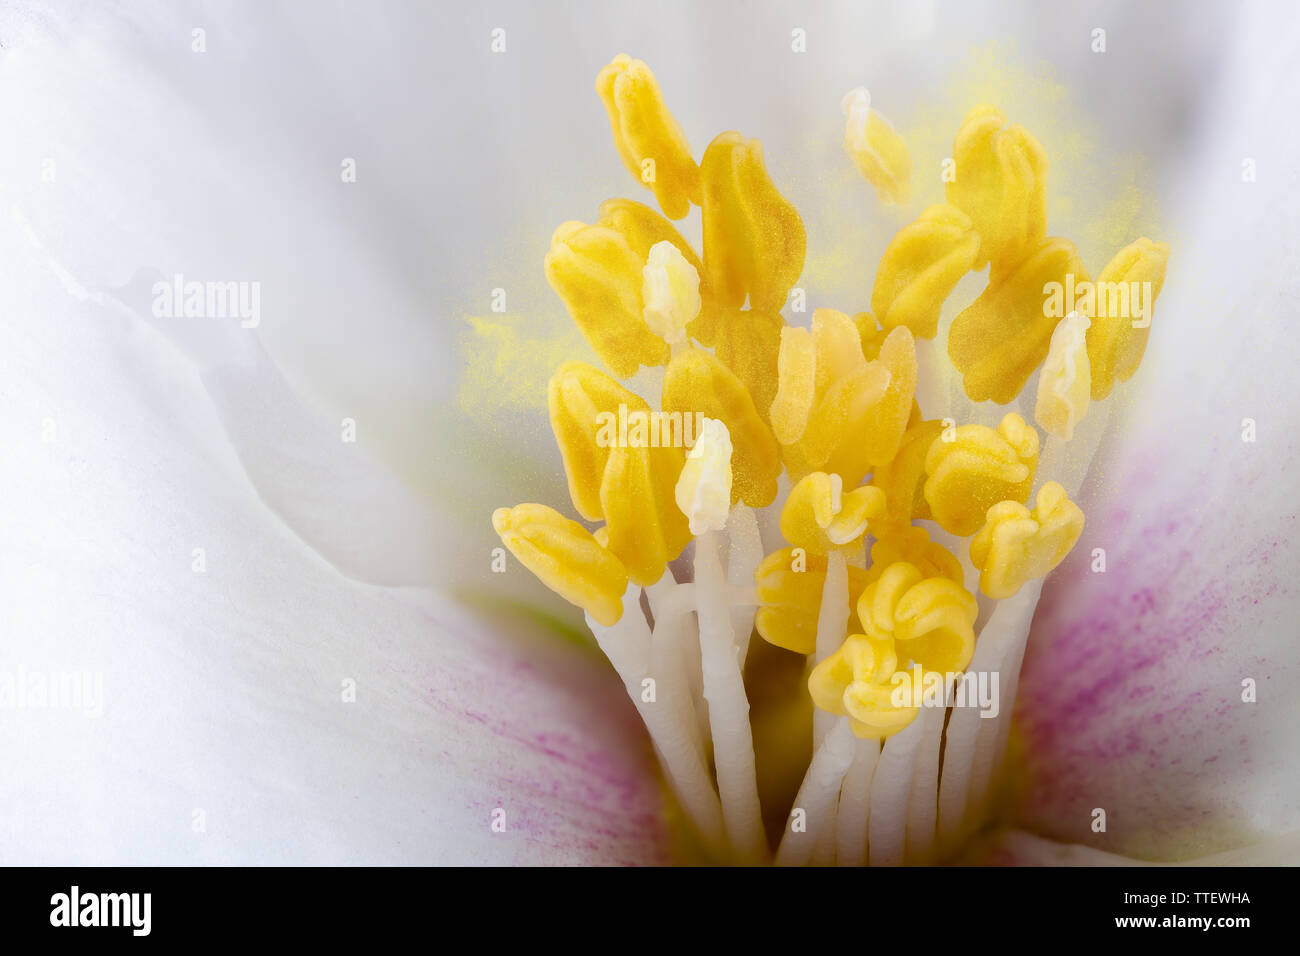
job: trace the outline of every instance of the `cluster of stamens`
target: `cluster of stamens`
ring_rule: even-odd
[[[772,858],[758,799],[744,667],[752,634],[807,661],[807,695],[815,711],[810,763],[775,852],[778,863],[923,861],[947,850],[976,823],[1005,741],[1021,654],[1042,579],[1064,559],[1082,534],[1084,514],[1072,500],[1104,426],[1081,428],[1090,403],[1101,403],[1138,367],[1168,256],[1168,246],[1143,238],[1117,253],[1096,284],[1149,282],[1143,313],[1100,292],[1054,316],[1043,300],[1051,283],[1092,284],[1073,243],[1046,235],[1046,155],[1037,140],[990,105],[972,109],[956,136],[946,203],[929,207],[898,233],[883,254],[867,313],[817,308],[807,329],[780,315],[805,263],[805,226],[768,176],[760,143],[729,131],[714,139],[697,165],[646,64],[619,55],[597,78],[620,156],[664,212],[621,198],[604,203],[594,223],[568,222],[555,230],[545,273],[607,372],[581,361],[566,362],[549,382],[549,414],[580,523],[538,503],[497,510],[492,523],[512,554],[550,588],[579,608],[637,704],[679,801],[709,851],[722,858],[756,862]],[[858,89],[845,98],[846,150],[884,203],[904,202],[910,194],[911,159],[902,138]],[[925,377],[943,373],[937,345],[943,304],[964,275],[989,266],[987,288],[946,327],[946,354],[965,394],[953,408]],[[994,721],[949,703],[954,688],[976,672],[1000,675],[1003,698]],[[703,254],[698,256],[669,220],[685,218],[693,204],[702,208]],[[655,416],[657,442],[609,423]],[[987,416],[987,401],[1020,409],[999,411],[993,425],[959,420]],[[1020,393],[1038,372],[1033,411]],[[1066,444],[1083,431],[1083,454],[1066,454]],[[640,392],[619,383],[637,376]]]

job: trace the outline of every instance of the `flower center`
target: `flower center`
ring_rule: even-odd
[[[644,719],[673,792],[710,855],[739,862],[886,864],[929,861],[952,851],[980,823],[1007,741],[1021,659],[1042,581],[1079,541],[1085,517],[1073,500],[1102,435],[1112,390],[1138,368],[1169,249],[1144,237],[1116,254],[1089,297],[1062,318],[1048,290],[1091,282],[1072,243],[1046,236],[1046,155],[1036,140],[990,105],[973,109],[957,133],[946,203],[926,209],[895,236],[880,260],[868,313],[815,309],[809,328],[788,324],[781,312],[804,266],[805,226],[767,174],[759,142],[723,132],[696,163],[646,64],[620,55],[596,80],[622,161],[673,220],[703,209],[703,254],[699,257],[664,215],[631,200],[609,200],[595,223],[565,222],[554,234],[545,273],[609,374],[581,361],[565,362],[549,383],[548,404],[575,511],[595,529],[537,503],[496,511],[493,525],[517,560],[579,608]],[[883,202],[907,201],[912,163],[905,142],[860,89],[844,97],[846,151]],[[763,676],[747,665],[754,634],[805,669],[783,712],[813,711],[811,735],[755,734],[748,693]],[[789,807],[760,799],[759,766],[807,765]],[[945,326],[940,313],[959,280],[988,263],[985,291]],[[654,394],[641,395],[619,383],[644,366],[661,370]],[[1145,283],[1150,296],[1107,296],[1106,285]],[[943,401],[949,367],[964,384],[955,408]],[[657,424],[652,442],[642,430],[608,426],[636,417]],[[989,414],[975,404],[989,400],[1013,408]],[[1021,394],[1038,371],[1036,402]]]

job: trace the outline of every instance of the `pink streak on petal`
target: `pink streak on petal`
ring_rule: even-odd
[[[1242,783],[1273,769],[1277,757],[1263,740],[1284,706],[1276,693],[1300,672],[1294,651],[1278,655],[1278,629],[1296,625],[1268,617],[1293,601],[1294,587],[1285,572],[1296,516],[1294,511],[1262,526],[1249,493],[1223,497],[1173,496],[1164,463],[1176,459],[1174,450],[1154,444],[1129,456],[1130,476],[1114,485],[1133,490],[1123,506],[1104,511],[1095,492],[1084,509],[1092,516],[1078,547],[1048,583],[1028,649],[1017,712],[1027,749],[1026,784],[1017,805],[1018,818],[1046,835],[1119,853],[1173,858],[1210,853],[1236,845],[1275,814],[1274,794],[1258,794]],[[1243,677],[1257,680],[1259,703],[1241,702]],[[1093,547],[1107,549],[1107,573],[1091,572]],[[1092,833],[1092,810],[1107,810],[1107,833]]]
[[[522,656],[518,644],[476,633],[465,637],[471,645],[500,641],[503,646],[498,666],[442,669],[429,675],[431,705],[470,739],[490,741],[476,754],[472,777],[463,781],[465,807],[488,828],[494,808],[506,810],[507,831],[497,835],[502,841],[519,841],[519,862],[580,862],[623,865],[646,865],[670,863],[671,836],[666,822],[664,792],[645,730],[615,673],[598,655],[565,645]]]

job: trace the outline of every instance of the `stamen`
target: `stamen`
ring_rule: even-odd
[[[781,463],[775,439],[755,408],[751,397],[738,377],[711,354],[698,349],[689,349],[673,357],[666,370],[661,403],[664,411],[684,416],[697,414],[720,421],[726,428],[734,447],[733,467],[734,473],[733,500],[740,500],[751,507],[766,507],[776,498]]]
[[[596,354],[620,378],[629,378],[642,365],[652,366],[666,364],[670,348],[645,324],[642,294],[642,257],[638,257],[624,236],[609,227],[569,222],[560,226],[553,235],[551,248],[545,259],[545,275]]]
[[[1028,580],[1044,577],[1062,561],[1080,537],[1084,522],[1083,512],[1069,500],[1063,487],[1055,482],[1048,482],[1039,490],[1033,512],[1017,501],[1003,501],[988,509],[986,524],[972,540],[970,550],[972,562],[981,572],[980,587],[988,596],[999,599],[1012,597]]]
[[[971,707],[953,708],[946,734],[943,773],[939,788],[939,832],[941,844],[950,848],[963,839],[966,828],[975,821],[974,802],[981,799],[984,794],[975,792],[971,783],[977,761],[978,744],[990,731],[984,726],[995,721],[981,718],[979,710]],[[1014,706],[1014,681],[1009,688],[1003,682],[1003,677],[1009,676],[1011,657],[1026,638],[1041,587],[1040,580],[1031,582],[1012,599],[1000,602],[983,629],[969,668],[976,673],[999,673],[999,687],[1005,689],[1000,698],[998,721],[1009,720]],[[980,768],[989,762],[988,747],[980,753]]]
[[[754,621],[759,602],[754,590],[755,572],[764,555],[760,532],[755,512],[742,504],[736,504],[726,525],[729,531],[730,547],[728,558],[728,581],[732,620],[738,650],[742,663],[748,650],[751,636],[754,631]]]
[[[874,866],[895,866],[904,862],[906,845],[906,821],[908,802],[916,752],[927,727],[924,721],[913,721],[905,730],[885,741],[873,777],[871,796],[871,815],[869,823],[869,863]]]
[[[1097,307],[1094,321],[1088,332],[1088,353],[1092,366],[1092,398],[1099,401],[1109,395],[1116,381],[1125,382],[1135,373],[1145,350],[1154,302],[1162,288],[1169,255],[1169,246],[1143,237],[1120,251],[1102,271],[1097,284]]]
[[[775,646],[803,655],[815,654],[818,622],[828,565],[827,557],[810,553],[796,554],[796,548],[784,548],[772,553],[762,560],[755,570],[756,596],[760,605],[755,618],[755,626],[759,636]],[[849,591],[859,595],[868,583],[868,571],[849,565]]]
[[[886,330],[905,325],[917,338],[930,339],[935,337],[942,305],[960,280],[972,267],[981,242],[969,218],[957,207],[945,204],[928,207],[917,220],[901,230],[887,247],[877,271],[870,306]]]
[[[779,313],[753,309],[718,308],[714,310],[713,322],[715,355],[740,381],[752,399],[756,411],[765,424],[770,424],[769,412],[778,389],[778,355],[785,327],[784,320]]]
[[[547,586],[569,602],[585,609],[590,616],[602,625],[610,626],[618,621],[623,612],[622,596],[628,587],[628,571],[614,554],[604,547],[582,525],[541,504],[521,504],[512,509],[499,508],[492,514],[493,527],[512,554]]]
[[[873,778],[880,752],[880,742],[873,738],[855,739],[853,761],[843,777],[836,817],[836,864],[842,866],[861,866],[867,860],[867,840],[871,807],[871,792]]]
[[[846,484],[857,485],[874,465],[888,463],[896,453],[910,415],[918,375],[913,336],[905,327],[896,328],[885,336],[876,359],[869,362],[853,345],[861,341],[860,327],[844,313],[825,308],[815,311],[813,333],[806,338],[793,330],[783,332],[780,368],[782,377],[772,411],[774,425],[788,441],[783,441],[783,456],[787,469],[797,478],[817,469],[839,474]]]
[[[840,106],[846,117],[844,146],[860,172],[876,189],[879,200],[886,204],[906,203],[910,195],[911,158],[904,141],[887,120],[870,106],[870,95],[866,88],[858,87],[846,94]]]
[[[936,521],[950,533],[963,537],[973,534],[981,525],[988,509],[1002,500],[1026,501],[1031,490],[1039,452],[1037,434],[1018,414],[1008,413],[996,431],[980,424],[957,427],[953,441],[940,439],[933,442],[927,454],[925,468],[928,476],[924,488],[924,496]]]
[[[848,587],[848,570],[844,551],[832,549],[827,558],[827,570],[819,613],[815,662],[819,664],[836,651],[847,628],[850,615],[850,603]],[[826,808],[815,842],[812,861],[815,865],[828,865],[833,862],[835,850],[835,822],[838,805],[838,787]],[[813,740],[815,751],[834,729],[837,719],[833,715],[815,710]],[[842,777],[852,756],[851,749],[836,747],[835,767],[843,766],[839,772]]]
[[[1047,356],[1052,334],[1063,311],[1053,316],[1046,306],[1044,289],[1053,286],[1063,290],[1089,281],[1088,273],[1073,244],[1063,239],[1051,238],[1039,241],[1025,258],[993,278],[983,293],[954,319],[949,333],[948,354],[957,370],[962,374],[965,390],[973,402],[992,400],[1000,404],[1008,404],[1018,396],[1028,378]]]
[[[778,361],[778,388],[770,410],[773,432],[782,445],[792,445],[803,436],[816,396],[816,354],[812,336],[808,330],[800,328],[783,328],[781,334]]]
[[[597,76],[596,89],[607,110],[616,146],[627,170],[653,192],[668,218],[679,219],[686,215],[692,202],[699,204],[700,174],[683,131],[664,103],[657,81],[644,62],[620,54]]]
[[[601,431],[601,422],[617,424],[620,409],[626,409],[629,417],[634,413],[648,415],[651,407],[638,396],[601,371],[581,362],[571,361],[563,364],[548,382],[548,407],[551,426],[563,460],[571,498],[578,513],[591,522],[605,518],[600,499],[600,489],[610,452],[618,437]]]
[[[747,298],[753,308],[776,311],[783,307],[803,268],[806,246],[805,228],[797,211],[776,188],[766,171],[761,144],[756,140],[745,140],[738,132],[726,132],[714,139],[702,158],[704,263],[710,284],[722,304],[740,308]]]
[[[600,486],[601,505],[607,524],[596,536],[626,565],[631,580],[640,585],[651,585],[663,575],[667,563],[680,555],[690,540],[691,531],[683,513],[678,507],[675,492],[684,464],[683,450],[673,447],[613,447],[610,451]]]
[[[985,103],[970,110],[954,141],[953,158],[958,174],[946,187],[947,201],[967,214],[982,240],[973,267],[978,269],[991,260],[996,271],[1023,258],[1027,249],[1046,234],[1046,177],[1048,162],[1041,145],[1020,125],[1007,126],[1007,117],[995,107]]]
[[[918,421],[905,431],[897,453],[891,462],[875,469],[871,483],[883,492],[886,503],[886,520],[889,525],[897,527],[908,527],[914,519],[931,519],[930,507],[923,494],[926,477],[925,464],[930,447],[943,431],[942,421]]]
[[[823,554],[855,545],[866,532],[870,521],[883,515],[885,508],[885,494],[873,486],[862,486],[846,494],[842,493],[842,480],[839,475],[815,471],[802,479],[792,490],[782,511],[781,532],[787,540],[816,554]]]
[[[806,774],[796,797],[794,806],[804,811],[807,824],[806,832],[787,831],[779,847],[776,864],[780,866],[798,866],[808,863],[825,833],[834,833],[831,811],[838,797],[845,774],[852,762],[855,754],[854,738],[846,720],[842,719],[835,723],[816,748]]]

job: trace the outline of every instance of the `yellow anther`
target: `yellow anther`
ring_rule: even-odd
[[[699,413],[709,418],[717,419],[725,425],[734,449],[732,460],[734,479],[732,490],[733,501],[740,500],[750,507],[766,507],[776,496],[781,464],[779,448],[771,432],[756,410],[752,399],[739,378],[713,355],[698,349],[686,349],[673,357],[665,373],[661,406],[665,412],[678,412],[683,415]]]
[[[988,510],[986,524],[972,540],[970,550],[972,564],[981,570],[980,587],[990,597],[1000,599],[1012,597],[1028,581],[1045,576],[1063,560],[1078,541],[1084,524],[1084,513],[1068,497],[1062,486],[1055,482],[1047,482],[1040,488],[1032,513],[1024,504],[1014,501],[999,502]]]
[[[868,636],[893,638],[898,654],[930,671],[945,673],[960,673],[969,663],[975,647],[974,623],[978,614],[978,601],[960,583],[944,576],[927,577],[916,565],[901,561],[890,565],[866,588],[858,600],[857,612],[864,631]]]
[[[642,294],[642,269],[645,259],[636,255],[625,237],[610,227],[596,225],[588,226],[576,221],[562,224],[553,235],[551,247],[545,258],[545,272],[551,285],[560,296],[574,321],[600,359],[620,378],[629,378],[642,365],[663,365],[669,358],[669,346],[645,324]]]
[[[731,507],[732,471],[731,461],[733,449],[726,427],[717,419],[705,418],[703,430],[688,455],[675,487],[675,495],[678,508],[689,520],[689,531],[694,535],[723,530]]]
[[[600,488],[601,505],[607,522],[599,538],[625,565],[631,580],[640,585],[652,585],[663,575],[667,562],[677,558],[689,542],[691,535],[686,518],[677,506],[675,494],[676,484],[684,463],[684,451],[676,447],[619,447],[611,448]]]
[[[980,241],[968,217],[954,206],[943,204],[927,208],[917,220],[899,231],[886,249],[876,274],[870,306],[886,329],[906,325],[918,338],[935,338],[942,304],[963,276],[971,269]]]
[[[622,235],[641,262],[646,260],[652,247],[661,242],[671,242],[689,263],[703,276],[702,262],[686,240],[669,220],[652,208],[644,204],[624,198],[617,198],[604,201],[599,208],[596,224],[612,229]]]
[[[1063,313],[1049,306],[1059,299],[1049,290],[1070,289],[1089,282],[1088,273],[1073,244],[1064,239],[1052,238],[1041,240],[1017,266],[993,275],[984,292],[952,321],[947,352],[963,378],[966,394],[975,402],[991,399],[1001,405],[1015,400],[1028,378],[1048,354],[1051,335]]]
[[[777,191],[765,168],[761,144],[756,140],[746,140],[737,132],[721,133],[708,147],[702,161],[704,266],[709,286],[721,304],[741,307],[748,296],[751,307],[779,311],[802,271],[807,241],[802,221],[795,207]]]
[[[1115,383],[1127,381],[1137,370],[1146,346],[1154,301],[1162,287],[1170,252],[1166,243],[1152,241],[1144,237],[1124,248],[1104,268],[1096,285],[1096,302],[1092,325],[1087,334],[1087,348],[1092,367],[1092,399],[1101,400],[1109,395]]]
[[[669,220],[652,208],[632,200],[619,198],[608,200],[600,205],[597,224],[613,229],[625,238],[635,255],[644,263],[648,258],[651,248],[660,242],[670,242],[696,271],[699,278],[699,289],[702,300],[702,309],[687,330],[690,336],[712,347],[715,319],[702,262],[690,245]]]
[[[905,327],[901,326],[890,331],[882,342],[877,359],[869,364],[868,368],[882,367],[888,374],[888,384],[883,394],[840,445],[829,460],[827,470],[839,471],[850,484],[859,481],[871,468],[888,464],[897,455],[913,409],[918,376],[918,367],[913,334]]]
[[[793,477],[799,477],[811,470],[818,469],[839,473],[846,484],[857,485],[870,468],[866,455],[871,438],[868,429],[873,410],[884,400],[891,384],[889,371],[881,362],[873,362],[854,375],[834,382],[818,400],[802,436],[798,442],[785,448],[785,461]]]
[[[931,517],[929,506],[924,497],[925,463],[930,446],[943,432],[942,421],[934,420],[912,423],[904,433],[898,452],[890,462],[875,468],[871,483],[883,491],[887,504],[886,523],[892,526],[905,526],[915,519],[927,519]]]
[[[877,487],[863,486],[844,493],[840,475],[814,472],[801,479],[792,489],[782,510],[780,522],[781,531],[787,541],[812,553],[820,554],[857,544],[868,529],[869,523],[884,514],[886,497]]]
[[[868,584],[877,579],[885,569],[899,562],[905,562],[917,568],[926,578],[943,577],[962,585],[964,581],[964,573],[960,560],[940,543],[931,540],[927,531],[920,526],[903,526],[886,532],[876,540],[871,549],[871,566],[867,573]]]
[[[737,376],[753,399],[756,410],[765,422],[769,422],[769,411],[777,393],[779,377],[779,352],[785,323],[780,313],[761,310],[744,310],[724,306],[716,311],[714,349],[716,357]]]
[[[1043,238],[1046,228],[1046,176],[1048,164],[1045,152],[1035,138],[1019,125],[1006,126],[1008,118],[991,104],[974,107],[964,121],[954,141],[954,178],[946,187],[947,201],[967,213],[982,241],[973,266],[977,269],[991,260],[997,268],[1018,261],[1031,246]]]
[[[915,706],[897,706],[894,701],[898,660],[892,638],[851,633],[837,650],[814,668],[809,677],[808,687],[815,706],[830,713],[849,717],[852,730],[859,738],[883,738],[893,735],[910,724],[920,709]]]
[[[917,380],[917,366],[913,336],[905,327],[899,327],[886,335],[875,360],[868,362],[864,370],[832,387],[821,401],[805,438],[786,459],[796,472],[800,469],[801,456],[813,466],[840,474],[847,484],[857,484],[873,468],[887,464],[896,456],[911,413]]]
[[[870,96],[865,88],[859,87],[846,94],[840,106],[846,117],[844,147],[861,173],[875,188],[880,202],[888,204],[905,203],[910,195],[911,158],[905,142],[889,122],[870,106]]]
[[[541,504],[521,504],[512,509],[499,508],[492,515],[493,525],[501,539],[514,556],[549,588],[571,603],[583,608],[600,624],[610,626],[618,621],[622,613],[622,598],[628,586],[628,573],[617,557],[604,547],[580,524]]]
[[[839,310],[819,308],[814,310],[811,327],[815,356],[815,387],[817,395],[823,396],[833,384],[858,374],[866,369],[867,361],[860,348],[860,337],[857,326],[849,316]]]
[[[700,202],[700,172],[682,128],[666,107],[656,79],[645,63],[620,54],[598,74],[596,89],[607,111],[617,149],[627,170],[654,193],[666,216],[680,220],[688,213],[690,202]]]
[[[797,327],[786,327],[781,330],[778,354],[778,387],[769,411],[774,435],[783,446],[793,444],[802,437],[816,398],[816,352],[812,335],[808,330]]]
[[[873,314],[869,312],[862,312],[854,315],[853,320],[859,331],[860,344],[865,358],[869,361],[876,360],[888,330],[882,328]]]
[[[699,287],[699,274],[675,245],[668,241],[662,241],[652,246],[642,271],[643,285],[644,316],[647,326],[671,346],[683,344],[687,341],[687,327],[699,314],[702,303]]]
[[[861,324],[834,309],[817,309],[811,334],[792,329],[784,330],[779,364],[780,382],[772,411],[773,428],[782,442],[785,464],[795,479],[817,469],[837,473],[849,487],[858,484],[873,466],[889,462],[896,454],[911,411],[917,376],[914,339],[904,326],[886,335],[875,360],[867,361],[861,349]]]
[[[548,385],[548,405],[550,421],[563,461],[570,494],[575,508],[583,518],[594,522],[605,517],[600,503],[600,487],[612,445],[617,444],[620,407],[626,408],[629,419],[635,414],[649,416],[650,408],[640,397],[622,386],[609,376],[586,363],[571,361],[563,364],[552,377]]]
[[[791,547],[779,550],[767,556],[755,570],[756,595],[760,603],[754,624],[760,636],[773,645],[804,655],[812,654],[816,648],[818,620],[827,570],[827,557]],[[849,565],[849,594],[860,594],[868,583],[866,570]]]
[[[1090,401],[1091,379],[1090,362],[1086,347],[1086,332],[1090,323],[1088,318],[1072,311],[1057,326],[1052,335],[1048,355],[1040,373],[1034,414],[1037,424],[1047,432],[1068,442],[1072,437],[1074,427],[1082,420]]]
[[[844,313],[833,309],[820,308],[815,310],[812,321],[812,396],[798,440],[786,449],[786,462],[794,478],[825,464],[837,448],[880,400],[889,386],[888,370],[878,363],[870,368],[860,348],[860,337],[855,322]],[[800,402],[807,398],[805,357],[800,353],[792,381],[797,387],[789,390],[799,395]],[[841,475],[847,482],[856,486],[861,476]],[[801,344],[797,353],[804,351]]]
[[[984,425],[966,425],[956,428],[953,441],[945,441],[943,436],[933,441],[926,457],[925,467],[928,477],[923,489],[934,520],[950,533],[965,537],[975,533],[983,522],[988,508],[1003,500],[1026,501],[1031,490],[1039,452],[1038,434],[1016,413],[1008,413],[995,431]]]

